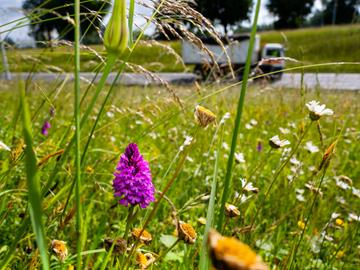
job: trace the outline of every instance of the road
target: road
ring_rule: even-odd
[[[354,73],[353,74],[345,73],[338,74],[332,73],[305,73],[303,78],[304,86],[309,89],[319,88],[323,89],[332,90],[347,90],[360,91],[360,73]],[[276,87],[299,88],[301,85],[301,73],[289,73],[283,75],[282,79],[278,81],[273,83],[272,86]]]
[[[356,73],[351,74],[347,73],[340,74],[330,73],[304,73],[304,86],[309,89],[319,88],[329,90],[347,90],[360,91],[360,74]],[[151,77],[144,74],[124,73],[120,78],[119,83],[125,85],[138,85],[142,86],[153,85],[159,85],[163,81],[173,84],[188,84],[192,83],[196,80],[196,76],[191,73],[156,73]],[[282,79],[271,84],[273,87],[298,88],[301,86],[301,73],[289,73],[283,75]],[[64,80],[73,81],[73,74],[69,73],[55,74],[57,73],[35,73],[30,76],[34,80],[42,80],[49,81],[58,80],[62,81]],[[12,80],[25,79],[30,75],[27,73],[11,73]],[[81,79],[85,81],[92,81],[95,75],[94,73],[88,73],[81,73]],[[107,83],[110,84],[114,81],[117,73],[111,73],[107,79]],[[5,74],[0,74],[0,80],[5,78]],[[96,77],[94,82],[98,81],[100,76]]]

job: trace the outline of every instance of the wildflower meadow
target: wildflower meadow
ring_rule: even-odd
[[[120,75],[128,65],[129,56],[141,38],[133,35],[133,1],[115,0],[103,37],[104,50],[97,81],[90,82],[81,77],[81,52],[87,49],[82,46],[79,18],[81,3],[75,0],[73,17],[75,41],[71,45],[74,74],[73,80],[36,81],[31,78],[0,82],[0,90],[0,269],[183,269],[254,270],[277,269],[360,269],[360,163],[360,91],[342,91],[306,88],[303,84],[298,88],[274,87],[263,80],[267,75],[251,72],[250,56],[255,43],[256,27],[261,1],[255,1],[248,56],[241,81],[217,79],[183,85],[172,85],[160,81],[159,85],[139,86],[107,84],[109,73],[114,70]],[[196,26],[200,24],[202,15],[187,9]],[[160,1],[148,23],[155,18],[167,1]],[[172,11],[187,12],[176,2]],[[299,71],[312,65],[299,63]],[[215,32],[207,20],[203,26]],[[191,34],[184,34],[191,40]]]

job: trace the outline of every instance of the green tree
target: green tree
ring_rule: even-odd
[[[200,12],[207,18],[214,22],[214,23],[219,22],[223,26],[225,34],[229,31],[228,27],[237,23],[241,21],[248,20],[250,13],[252,5],[253,0],[195,0],[196,4],[196,9]]]
[[[312,8],[315,0],[269,0],[267,6],[268,10],[279,18],[275,21],[274,26],[276,29],[287,28],[297,28],[301,26],[305,21],[307,15],[310,14]]]
[[[354,21],[359,15],[359,11],[360,1],[358,0],[329,0],[331,1],[327,1],[323,16],[324,16],[324,23],[327,24],[341,24],[350,23]]]
[[[36,41],[45,42],[45,44],[53,38],[54,29],[58,34],[60,39],[71,41],[74,39],[74,22],[73,18],[74,10],[74,0],[25,0],[23,4],[23,8],[26,12],[31,24],[31,30],[30,35],[34,37]],[[81,22],[81,30],[86,33],[83,42],[86,43],[95,43],[99,41],[99,34],[101,31],[102,19],[110,5],[107,0],[84,0],[81,4],[80,16]]]

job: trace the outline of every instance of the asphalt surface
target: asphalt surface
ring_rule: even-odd
[[[360,91],[360,73],[354,73],[353,74],[345,73],[337,74],[333,73],[305,73],[303,79],[304,86],[309,89],[319,88],[323,89],[332,90],[347,90]],[[301,87],[301,74],[297,73],[288,73],[283,75],[282,79],[273,83],[272,86],[277,87],[286,87],[297,88]]]
[[[343,73],[339,74],[331,73],[304,73],[303,84],[307,89],[314,89],[319,88],[329,90],[345,90],[360,91],[360,73]],[[165,82],[172,84],[188,84],[192,83],[196,80],[196,76],[191,73],[155,73],[151,76],[143,74],[127,73],[123,73],[117,82],[118,84],[127,85],[137,85],[141,86],[154,85],[159,85]],[[72,73],[59,74],[53,73],[36,73],[29,75],[28,73],[11,73],[11,80],[27,79],[30,76],[32,80],[38,80],[49,81],[58,80],[62,81],[65,80],[72,81],[74,78]],[[282,79],[272,83],[271,86],[275,87],[292,88],[297,88],[301,86],[301,73],[289,73],[287,74],[283,74]],[[94,79],[95,75],[94,73],[81,73],[81,79],[85,81],[90,82]],[[117,73],[111,73],[107,79],[107,83],[110,84],[114,81]],[[0,80],[5,79],[5,74],[0,74]],[[99,74],[94,80],[95,84],[100,78]]]

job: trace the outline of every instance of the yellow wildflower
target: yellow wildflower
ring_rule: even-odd
[[[343,226],[344,222],[342,219],[338,218],[335,220],[336,225],[341,226]]]
[[[197,236],[197,234],[195,230],[190,224],[186,223],[180,221],[178,225],[178,234],[179,238],[183,240],[187,243],[190,244],[194,244],[196,240]]]
[[[216,115],[209,110],[202,106],[198,105],[195,108],[195,112],[194,114],[196,119],[201,127],[206,127],[210,124],[214,122],[216,119]]]
[[[298,228],[302,230],[305,228],[305,223],[301,220],[299,220],[297,224]]]
[[[216,269],[233,270],[268,270],[267,265],[263,263],[260,257],[247,245],[232,237],[225,237],[221,235],[213,229],[209,231],[208,238],[208,243],[210,248],[210,252],[213,264]]]
[[[145,230],[141,231],[143,230],[140,228],[134,228],[132,232],[132,236],[137,239],[139,239],[142,243],[147,244],[149,244],[152,240],[152,235],[147,231]],[[141,233],[141,235],[139,234]]]
[[[64,241],[54,239],[51,243],[52,247],[52,249],[55,253],[57,256],[59,260],[63,262],[67,256],[68,255],[68,251],[66,246],[66,242]]]

